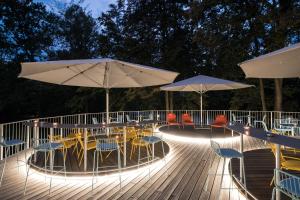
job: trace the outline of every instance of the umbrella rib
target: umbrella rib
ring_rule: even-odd
[[[89,70],[99,64],[97,63],[84,70],[79,73],[71,69],[69,65],[67,68],[68,69],[72,71],[73,72],[78,74],[75,74],[75,75],[60,83],[62,85],[67,82],[80,75],[80,74],[83,75],[90,80],[94,82],[98,85],[101,86],[98,82],[92,79],[88,76],[84,74],[87,70]],[[77,65],[74,65],[75,69]]]

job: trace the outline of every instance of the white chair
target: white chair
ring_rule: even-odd
[[[150,113],[148,117],[149,118],[144,118],[143,121],[150,121],[154,120],[153,113]]]
[[[123,123],[124,119],[123,120],[123,115],[117,115],[117,118],[111,118],[110,122],[113,123]]]
[[[235,114],[232,113],[232,118],[233,122],[236,122],[243,123],[243,120],[236,117]]]
[[[128,114],[126,116],[127,123],[138,123],[138,120],[132,120]]]
[[[267,118],[266,114],[264,115],[263,116],[262,120],[254,120],[254,127],[257,127],[257,124],[266,124],[266,116]]]

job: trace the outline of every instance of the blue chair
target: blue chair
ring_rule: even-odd
[[[224,159],[221,177],[220,185],[220,189],[217,196],[220,200],[220,193],[221,189],[225,189],[226,188],[222,188],[222,185],[225,167],[226,159],[234,159],[232,158],[242,159],[242,170],[243,174],[242,181],[240,181],[241,185],[242,183],[245,189],[245,194],[247,198],[246,186],[245,171],[244,165],[244,161],[243,154],[239,152],[234,149],[228,148],[220,148],[220,145],[216,142],[212,140],[211,141],[211,147],[216,154],[220,157]],[[231,178],[232,176],[232,166],[230,161],[230,167],[229,171]],[[206,191],[209,180],[209,173],[206,183]],[[210,167],[211,169],[212,164],[212,160],[211,159]],[[229,187],[229,189],[233,189],[231,188]],[[219,174],[214,174],[217,175]]]
[[[17,162],[18,170],[19,168],[19,161],[18,155],[19,149],[21,145],[25,144],[25,142],[21,140],[16,139],[10,140],[6,140],[2,137],[0,137],[0,147],[3,147],[5,153],[4,164],[2,168],[2,170],[0,182],[0,187],[2,184],[2,182],[6,166],[7,159],[8,155],[9,157],[8,152],[11,147],[14,147],[16,151]],[[25,159],[26,157],[26,151],[25,153]]]
[[[278,190],[283,193],[287,196],[294,200],[296,200],[300,199],[300,177],[290,174],[279,169],[275,169],[274,172],[274,177],[280,178],[278,183],[275,182],[275,187],[273,188],[272,195],[272,200],[274,200],[275,196],[275,191]]]
[[[117,151],[117,165],[119,173],[119,182],[120,190],[122,186],[121,183],[122,183],[121,176],[121,163],[120,152],[120,148],[115,138],[102,138],[96,140],[96,150],[94,151],[93,168],[92,188],[92,193],[94,189],[94,182],[95,174],[99,175],[99,169],[103,168],[114,167],[116,166],[107,166],[103,167],[99,166],[99,153],[102,161],[102,153],[106,152],[110,153],[113,151]]]
[[[158,137],[153,135],[154,136],[145,136],[141,139],[147,144],[152,145],[152,155],[150,156],[152,161],[155,159],[155,144],[161,142],[162,151],[163,153],[163,158],[166,165],[166,162],[165,153],[164,146],[162,138]],[[150,176],[150,167],[149,169],[149,178]]]
[[[58,142],[51,142],[50,140],[46,139],[32,139],[33,143],[33,153],[30,157],[28,163],[30,164],[28,165],[32,164],[32,159],[36,160],[37,156],[37,153],[40,152],[44,154],[44,166],[45,180],[46,178],[46,174],[47,172],[51,173],[50,181],[49,194],[50,195],[51,194],[52,180],[53,175],[58,173],[58,172],[63,170],[65,178],[66,178],[66,173],[65,158],[64,160],[65,155],[64,146],[62,143]],[[59,149],[63,149],[62,154],[63,166],[54,166],[55,152],[55,151]],[[27,185],[30,168],[30,166],[27,169],[27,173],[25,182],[24,191],[24,196],[26,193]],[[52,155],[52,163],[50,162],[47,166],[48,155]],[[54,173],[54,168],[58,168],[56,167],[64,167],[60,170]]]

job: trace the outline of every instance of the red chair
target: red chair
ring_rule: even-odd
[[[228,122],[227,117],[224,115],[217,115],[213,123],[209,125],[211,126],[211,132],[212,134],[212,130],[213,126],[215,128],[224,128],[224,135],[225,133],[225,128]]]
[[[182,115],[182,123],[183,129],[185,125],[193,126],[195,129],[195,125],[191,118],[191,116],[187,113],[183,114]]]
[[[176,115],[173,113],[168,113],[167,116],[167,120],[168,128],[169,130],[169,126],[172,125],[177,125],[180,129],[180,122],[179,124],[176,120]]]

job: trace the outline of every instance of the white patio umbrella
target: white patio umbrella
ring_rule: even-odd
[[[178,73],[142,65],[105,58],[106,59],[95,59],[73,60],[48,61],[46,62],[33,62],[21,63],[22,67],[22,70],[19,77],[50,83],[62,85],[105,88],[106,90],[106,118],[109,123],[109,89],[114,88],[126,88],[139,87],[152,86],[166,84],[173,82]]]
[[[295,78],[300,77],[300,43],[298,43],[275,51],[255,58],[241,63],[239,65],[245,73],[247,78]]]
[[[249,85],[241,83],[231,81],[203,75],[199,75],[194,77],[193,77],[180,81],[164,86],[161,87],[161,90],[172,91],[180,91],[184,92],[188,91],[192,91],[196,92],[200,94],[200,122],[202,126],[202,97],[204,93],[208,91],[221,90],[230,90],[250,87],[253,85]]]

